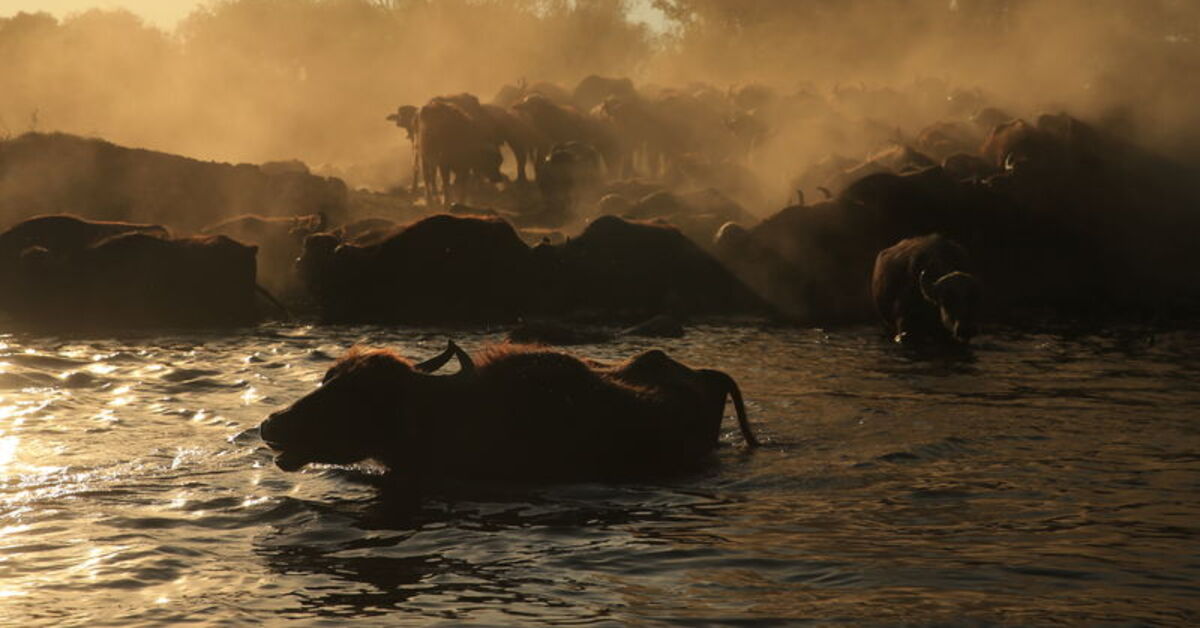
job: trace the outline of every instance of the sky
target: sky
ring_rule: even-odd
[[[205,4],[207,0],[0,0],[0,17],[9,17],[20,12],[46,12],[60,18],[70,14],[85,11],[92,8],[123,8],[139,15],[148,22],[166,30],[171,30],[198,6]],[[646,22],[652,26],[661,25],[661,15],[650,7],[650,0],[636,0],[630,15],[635,21]]]
[[[44,12],[60,17],[94,8],[124,8],[143,17],[148,22],[168,30],[173,29],[179,21],[204,2],[203,0],[0,0],[0,17],[8,17],[20,12]]]

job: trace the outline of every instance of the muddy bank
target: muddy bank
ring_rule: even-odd
[[[263,165],[208,162],[162,152],[120,146],[106,141],[58,133],[28,133],[0,143],[0,222],[7,225],[38,214],[67,212],[94,219],[125,220],[163,224],[182,231],[195,231],[223,217],[246,213],[269,215],[293,215],[322,212],[337,218],[346,212],[348,190],[342,180],[311,175],[300,161]]]

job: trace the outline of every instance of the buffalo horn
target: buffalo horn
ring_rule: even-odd
[[[414,367],[416,371],[426,373],[432,373],[437,371],[449,361],[455,355],[455,351],[459,347],[450,339],[445,350],[437,356],[418,364]]]
[[[475,374],[475,366],[470,356],[463,350],[451,341],[448,346],[454,353],[458,360],[460,365],[460,371],[458,375],[470,377]]]
[[[414,367],[418,372],[429,373],[434,373],[445,365],[453,357],[458,359],[460,366],[460,371],[459,375],[465,375],[469,376],[473,374],[475,369],[473,361],[467,353],[451,340],[447,343],[447,348],[440,354],[426,361],[419,363]]]
[[[934,282],[930,279],[926,270],[922,270],[919,275],[918,280],[920,291],[925,300],[931,303],[936,303],[934,296]]]

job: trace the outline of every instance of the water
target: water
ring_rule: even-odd
[[[698,476],[636,485],[579,485],[441,496],[408,514],[377,498],[370,469],[311,468],[291,475],[276,469],[253,429],[266,414],[310,390],[336,355],[355,342],[393,346],[416,358],[440,352],[445,331],[272,326],[232,333],[84,339],[0,335],[0,625],[147,625],[191,621],[235,625],[284,620],[313,625],[482,624],[920,624],[1190,624],[1200,620],[1200,332],[1131,330],[1078,337],[1002,332],[983,337],[968,355],[920,355],[886,344],[873,328],[834,331],[700,326],[681,339],[578,347],[577,354],[617,360],[658,345],[686,363],[721,367],[739,379],[765,448],[747,455],[728,419],[718,466]],[[477,348],[499,333],[453,333],[466,348]]]

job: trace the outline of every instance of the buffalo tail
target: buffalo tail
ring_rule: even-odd
[[[744,401],[739,387],[734,379],[724,372],[713,370],[708,371],[718,376],[726,383],[729,396],[733,401],[736,413],[739,429],[748,447],[753,448],[761,447],[761,444],[754,434],[750,425],[745,408]]]
[[[284,320],[291,321],[292,319],[291,313],[288,310],[279,300],[263,287],[259,284],[255,284],[256,292],[263,296],[267,301],[282,313]]]

